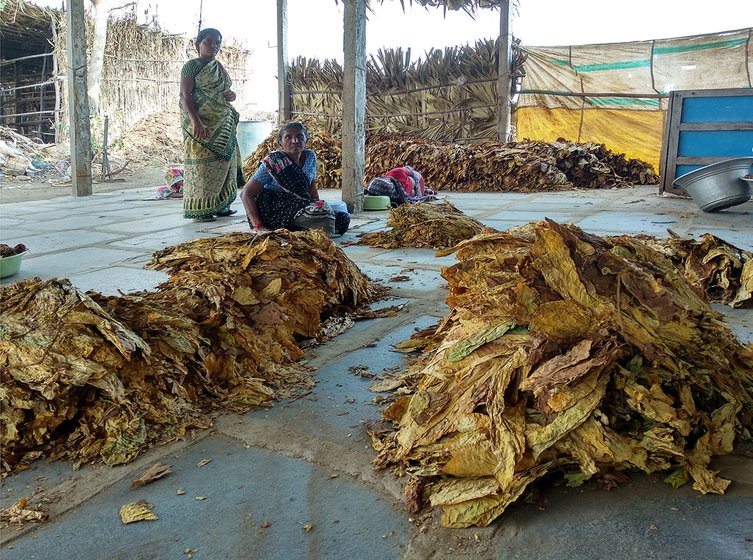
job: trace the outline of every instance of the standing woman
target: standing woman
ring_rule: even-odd
[[[229,207],[237,196],[239,162],[240,158],[236,133],[239,115],[231,104],[237,97],[231,89],[232,79],[216,57],[221,47],[222,36],[218,30],[207,27],[198,33],[195,43],[198,56],[184,64],[181,73],[180,90],[181,125],[184,139],[184,218],[200,221],[214,221],[216,216],[228,216],[236,212]]]

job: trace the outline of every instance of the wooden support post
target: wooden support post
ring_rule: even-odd
[[[499,142],[509,142],[511,110],[511,62],[512,54],[510,24],[510,0],[502,0],[499,5],[500,11],[500,32],[498,40],[498,78],[497,82],[498,98],[498,124],[497,128]]]
[[[344,0],[344,69],[343,92],[342,139],[342,200],[346,202],[350,212],[360,212],[363,208],[363,192],[365,157],[366,72],[366,57],[365,53],[366,31],[366,0]]]
[[[278,123],[281,124],[290,121],[292,115],[290,82],[288,72],[288,48],[287,41],[288,23],[287,18],[288,4],[287,0],[277,0],[277,44],[278,66]]]
[[[67,76],[69,108],[71,169],[72,189],[72,196],[87,196],[92,194],[91,159],[92,161],[89,106],[87,88],[87,72],[84,9],[84,0],[67,0],[67,59],[68,63]]]
[[[39,122],[37,128],[37,136],[40,140],[40,141],[44,142],[44,139],[42,131],[43,116],[45,108],[45,85],[44,85],[47,69],[47,57],[43,57],[43,62],[40,80],[39,105],[40,117]]]
[[[52,50],[52,58],[53,64],[52,71],[52,75],[54,82],[54,91],[55,95],[54,104],[54,120],[53,124],[54,128],[54,142],[57,143],[60,141],[60,120],[61,98],[61,84],[59,79],[58,81],[58,71],[59,71],[57,54],[54,48]],[[51,29],[53,41],[53,44],[57,44],[58,39],[57,26],[54,16],[51,16]]]

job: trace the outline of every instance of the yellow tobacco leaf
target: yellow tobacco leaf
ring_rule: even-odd
[[[277,295],[280,291],[282,287],[282,279],[278,277],[270,281],[262,290],[259,294],[264,298],[271,298]]]
[[[502,336],[516,325],[515,321],[507,320],[482,331],[474,334],[465,339],[458,342],[446,349],[448,362],[458,362],[467,356],[479,347]]]
[[[602,375],[596,374],[586,378],[574,387],[583,388],[584,396],[567,409],[560,413],[550,422],[542,426],[532,426],[526,433],[526,440],[533,453],[535,458],[570,431],[584,422],[598,405],[604,395],[609,379],[608,375]]]
[[[238,286],[233,292],[231,296],[233,300],[242,305],[251,305],[258,304],[260,300],[256,296],[256,292],[251,288],[247,286]]]
[[[123,505],[120,509],[120,516],[123,524],[128,524],[141,521],[157,520],[158,516],[154,513],[152,505],[142,500],[141,501]]]
[[[432,506],[456,504],[491,495],[498,491],[499,485],[494,477],[489,477],[471,478],[464,477],[441,480],[431,486],[429,500]]]

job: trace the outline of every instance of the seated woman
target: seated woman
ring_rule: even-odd
[[[245,209],[249,225],[255,230],[286,228],[291,230],[295,218],[311,203],[319,199],[316,183],[316,153],[305,148],[309,133],[301,122],[292,122],[284,125],[279,131],[278,138],[280,150],[272,152],[266,156],[254,174],[244,186],[240,196]],[[335,212],[335,233],[342,234],[347,230],[350,220],[348,212]]]

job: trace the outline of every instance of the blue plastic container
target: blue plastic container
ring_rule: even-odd
[[[239,121],[237,128],[237,136],[241,157],[244,159],[255,151],[260,144],[267,138],[274,128],[274,123],[270,121]]]

